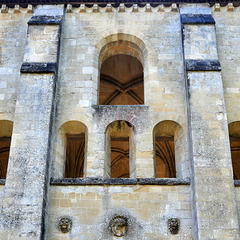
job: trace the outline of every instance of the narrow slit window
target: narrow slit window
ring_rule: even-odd
[[[156,177],[159,178],[175,178],[176,176],[175,158],[174,141],[174,137],[165,137],[161,136],[163,137],[156,137],[155,140],[156,167]]]
[[[231,137],[230,135],[230,142],[231,152],[232,162],[233,170],[234,180],[240,180],[240,137]]]
[[[82,178],[84,173],[85,144],[85,134],[83,133],[79,135],[73,135],[67,134],[67,135],[66,157],[65,176],[65,178]]]
[[[11,137],[0,137],[0,179],[6,179],[7,171],[8,162],[10,149],[11,139]]]

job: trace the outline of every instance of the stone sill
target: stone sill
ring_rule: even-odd
[[[0,185],[5,185],[6,179],[0,179]]]
[[[234,180],[234,183],[235,187],[240,187],[240,180]]]
[[[123,178],[114,178],[110,179],[98,178],[64,178],[62,179],[51,179],[51,185],[62,185],[60,186],[69,185],[108,185],[112,186],[117,185],[165,185],[169,186],[176,185],[190,185],[190,179],[172,178],[139,178],[135,179]]]

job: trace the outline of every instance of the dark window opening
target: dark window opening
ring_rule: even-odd
[[[106,59],[102,64],[101,68],[100,81],[99,104],[102,105],[139,105],[144,104],[144,97],[143,74],[143,67],[141,62],[135,57],[129,55],[123,54],[117,54],[119,55],[112,56]]]
[[[0,179],[6,179],[8,163],[10,148],[11,141],[11,137],[1,137],[0,140]]]
[[[111,178],[128,178],[130,177],[129,166],[129,137],[112,137],[111,140]]]
[[[156,154],[155,158],[156,164],[156,177],[159,178],[175,178],[176,176],[175,158],[174,141],[174,137],[166,137],[163,136],[159,137],[155,137],[155,154]]]
[[[78,135],[73,135],[67,134],[67,138],[66,157],[65,176],[65,178],[82,178],[83,176],[84,171],[84,167],[85,141],[85,133]]]
[[[234,180],[240,180],[240,137],[231,137],[230,135],[230,142],[231,152],[232,162],[233,170]]]

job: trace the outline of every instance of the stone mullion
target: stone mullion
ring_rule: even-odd
[[[61,21],[63,14],[63,6],[51,6],[46,10],[40,6],[35,8],[34,14],[28,23],[28,29],[27,44],[25,50],[24,62],[21,69],[21,75],[19,85],[19,93],[17,98],[15,116],[9,162],[2,210],[1,213],[1,222],[0,235],[2,239],[28,239],[35,240],[46,239],[46,224],[48,201],[49,173],[50,157],[51,131],[55,108],[55,95],[58,61],[58,50],[60,43],[60,35]]]
[[[183,5],[179,7],[183,31],[183,38],[184,58],[186,69],[186,86],[187,90],[189,135],[191,156],[191,178],[192,198],[193,232],[194,239],[238,239],[238,222],[234,189],[228,133],[227,115],[225,106],[224,95],[221,73],[221,68],[218,59],[216,44],[215,23],[209,7],[205,5],[192,5],[190,8]]]

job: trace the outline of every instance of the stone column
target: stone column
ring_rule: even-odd
[[[234,186],[229,142],[227,116],[226,112],[222,79],[221,74],[221,68],[218,59],[216,44],[215,22],[211,14],[210,8],[206,5],[181,5],[180,10],[181,19],[183,30],[183,42],[186,71],[186,83],[188,107],[189,129],[189,134],[191,162],[191,176],[193,219],[193,236],[195,240],[224,239],[238,239],[238,222],[235,197],[234,194]]]
[[[37,6],[32,17],[28,23],[28,29],[27,44],[25,50],[24,63],[22,64],[15,115],[7,177],[5,187],[5,191],[1,216],[1,226],[0,233],[1,239],[22,239],[35,240],[46,239],[46,227],[45,223],[47,219],[49,176],[51,132],[55,108],[55,92],[57,76],[58,57],[61,22],[63,14],[63,6]]]

